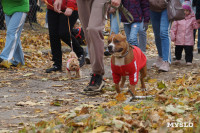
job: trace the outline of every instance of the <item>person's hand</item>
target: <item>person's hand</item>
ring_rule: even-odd
[[[148,28],[148,23],[146,22],[144,22],[143,27],[143,28],[146,32]]]
[[[64,13],[64,15],[68,16],[72,16],[71,15],[73,11],[71,8],[67,8]]]
[[[117,7],[119,7],[121,3],[121,0],[111,0],[111,5]]]
[[[196,20],[199,25],[200,23],[200,19],[199,19],[197,20]]]
[[[56,0],[53,5],[54,7],[54,11],[59,12],[57,13],[62,13],[61,9],[62,1],[63,0]]]
[[[110,6],[108,13],[113,14],[116,12],[116,9],[115,9],[111,7]]]

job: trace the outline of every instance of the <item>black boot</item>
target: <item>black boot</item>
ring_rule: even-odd
[[[78,59],[80,67],[82,67],[85,63],[85,54],[82,54]]]
[[[62,70],[63,69],[59,66],[53,65],[53,67],[48,69],[46,69],[46,73],[50,73],[54,71],[54,72],[59,71],[61,72]]]

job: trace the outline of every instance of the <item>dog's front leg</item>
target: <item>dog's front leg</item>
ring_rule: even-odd
[[[120,79],[122,79],[120,84],[120,88],[124,88],[124,85],[126,80],[126,76],[122,76],[122,78]]]
[[[67,70],[67,76],[70,80],[71,78],[71,72]]]
[[[80,70],[79,70],[77,71],[76,72],[76,76],[74,77],[79,78],[80,78]]]
[[[133,95],[136,95],[135,89],[135,85],[130,85],[129,88]]]
[[[119,93],[121,92],[120,89],[120,88],[119,84],[115,84],[115,88],[118,94]]]
[[[140,71],[140,78],[141,84],[141,88],[143,95],[147,95],[146,87],[144,81],[145,76],[146,78],[147,72],[147,66],[145,65]]]

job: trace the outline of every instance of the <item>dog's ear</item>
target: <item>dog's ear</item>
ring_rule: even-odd
[[[125,36],[126,36],[124,29],[122,32],[121,30],[121,34]]]
[[[119,36],[122,41],[126,40],[126,36],[122,34],[119,34]]]
[[[126,40],[126,36],[123,35],[122,38],[124,40]]]

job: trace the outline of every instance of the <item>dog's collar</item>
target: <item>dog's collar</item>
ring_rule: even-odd
[[[122,58],[126,56],[129,52],[129,47],[133,48],[133,46],[132,46],[127,43],[128,47],[126,53],[124,55],[120,56],[114,56],[117,58]]]

